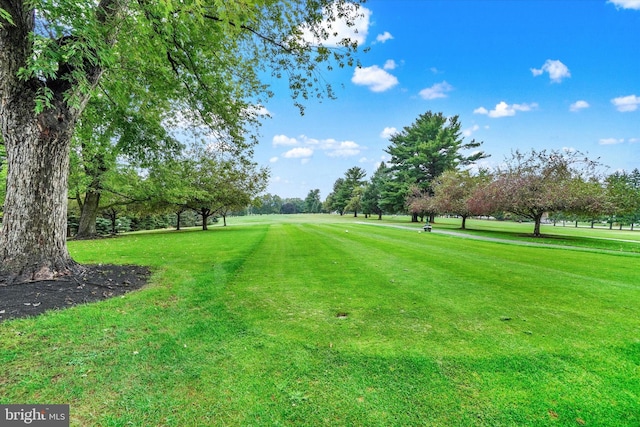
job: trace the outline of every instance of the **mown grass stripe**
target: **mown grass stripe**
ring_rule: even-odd
[[[593,253],[505,245],[427,233],[354,224],[352,220],[325,215],[317,221],[302,217],[247,218],[246,224],[214,229],[209,232],[155,233],[71,245],[75,257],[84,262],[142,263],[154,267],[154,282],[145,289],[120,298],[31,319],[0,323],[0,402],[71,402],[74,425],[378,425],[490,426],[503,425],[639,425],[640,373],[638,369],[640,293],[637,259]]]

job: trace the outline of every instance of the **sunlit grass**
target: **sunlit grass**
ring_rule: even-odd
[[[419,233],[415,230],[356,224],[373,220],[325,215],[282,217],[249,217],[230,221],[230,227],[215,227],[209,232],[194,231],[135,234],[115,239],[72,243],[71,250],[78,261],[150,265],[156,273],[147,288],[113,300],[0,324],[0,403],[71,403],[72,425],[182,425],[414,425],[465,426],[564,425],[631,426],[640,424],[640,309],[639,256],[584,252],[567,249],[527,247],[471,240],[435,233]],[[411,226],[405,217],[387,223]]]

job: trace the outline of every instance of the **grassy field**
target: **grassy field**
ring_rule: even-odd
[[[114,299],[28,319],[0,322],[0,403],[70,403],[73,426],[325,425],[330,426],[640,426],[640,257],[628,234],[610,231],[604,237],[586,229],[560,237],[563,246],[543,248],[467,239],[440,233],[419,233],[419,226],[399,217],[383,223],[413,228],[372,227],[369,220],[322,215],[231,219],[229,227],[200,231],[142,233],[96,241],[71,242],[73,257],[84,263],[144,264],[153,267],[153,279],[145,289]],[[468,224],[479,234],[525,240],[522,229],[480,222]],[[599,252],[573,250],[588,239]],[[441,220],[435,228],[455,230],[459,223]]]

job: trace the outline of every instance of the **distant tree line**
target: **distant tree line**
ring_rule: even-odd
[[[386,151],[390,156],[389,163],[381,163],[369,180],[361,167],[351,167],[335,183],[323,203],[319,189],[310,190],[306,198],[284,198],[264,192],[270,171],[259,167],[241,150],[230,154],[216,147],[192,146],[188,149],[164,132],[132,117],[110,127],[95,128],[96,117],[84,133],[82,125],[73,146],[69,182],[68,235],[82,238],[146,229],[199,226],[203,229],[220,219],[226,224],[226,216],[252,214],[349,213],[382,218],[382,214],[410,214],[412,221],[434,220],[435,215],[453,215],[461,218],[461,228],[466,228],[466,218],[480,216],[531,221],[534,225],[533,235],[540,235],[541,221],[601,224],[633,228],[640,220],[640,170],[620,171],[605,175],[600,172],[601,165],[576,151],[515,151],[495,170],[481,169],[476,162],[489,156],[480,149],[481,141],[464,142],[458,116],[447,118],[441,113],[428,112],[419,116],[414,123],[392,136]],[[0,140],[0,198],[5,191],[6,171],[2,166],[6,156]],[[136,152],[131,141],[147,137],[145,154]]]
[[[457,115],[448,119],[440,113],[428,112],[419,116],[415,123],[392,136],[386,151],[391,157],[387,164],[382,163],[367,182],[363,170],[357,167],[349,168],[343,177],[337,179],[325,202],[325,210],[343,214],[348,213],[381,216],[385,214],[411,214],[412,221],[433,220],[436,215],[454,215],[461,218],[461,227],[465,229],[467,217],[488,216],[530,221],[534,223],[533,235],[539,236],[541,223],[545,217],[550,221],[566,220],[591,222],[591,226],[598,222],[608,223],[610,227],[628,225],[632,229],[640,220],[640,172],[637,168],[631,172],[619,171],[607,176],[602,174],[600,164],[575,151],[513,151],[500,167],[493,170],[479,168],[477,162],[489,156],[478,149],[482,143],[474,140],[464,143]]]

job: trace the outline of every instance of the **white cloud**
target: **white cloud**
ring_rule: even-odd
[[[640,0],[609,0],[608,3],[612,3],[613,4],[619,9],[629,9],[640,10]]]
[[[361,45],[365,43],[369,28],[370,22],[371,11],[365,7],[358,7],[356,12],[356,6],[352,3],[345,3],[345,7],[351,12],[355,12],[358,16],[350,25],[345,19],[337,19],[332,22],[325,18],[321,25],[330,35],[326,40],[322,41],[314,37],[308,27],[302,27],[302,39],[306,42],[312,45],[320,45],[332,47],[337,47],[343,39],[347,38]],[[333,10],[325,9],[324,16],[337,16],[339,12],[335,9],[336,4],[332,3]]]
[[[381,133],[380,132],[380,137],[385,139],[389,139],[390,137],[398,132],[396,127],[385,127]]]
[[[549,74],[551,81],[555,83],[559,83],[565,78],[571,77],[568,67],[558,60],[552,60],[548,59],[543,65],[542,68],[538,69],[532,68],[531,71],[534,76],[538,76],[546,72]]]
[[[288,158],[307,158],[312,156],[314,151],[310,148],[306,147],[297,147],[290,150],[283,154],[283,157]]]
[[[510,105],[503,101],[496,105],[494,109],[490,111],[483,107],[480,107],[474,110],[474,114],[478,114],[487,115],[492,118],[497,118],[513,116],[518,112],[525,112],[530,111],[538,107],[538,103],[522,104],[514,104]]]
[[[275,163],[280,159],[276,156],[272,157],[269,160],[270,163]]]
[[[446,93],[451,91],[455,88],[449,84],[445,81],[435,84],[429,88],[426,88],[420,91],[419,94],[423,99],[429,100],[441,98],[446,98],[447,94]]]
[[[393,36],[387,31],[384,32],[384,33],[377,35],[376,40],[377,42],[384,43],[389,40],[393,40]]]
[[[297,138],[292,138],[285,135],[277,135],[274,140],[284,141],[280,145],[293,145],[286,142],[295,141],[298,146],[282,154],[281,157],[291,159],[309,159],[316,151],[320,150],[330,157],[349,157],[357,155],[361,153],[362,149],[356,142],[347,140],[341,141],[331,138],[321,140],[301,135]],[[274,159],[278,159],[276,156]]]
[[[360,148],[358,144],[352,141],[344,141],[339,143],[327,151],[327,155],[331,157],[347,157],[354,156],[360,153]]]
[[[464,137],[470,137],[472,134],[480,129],[480,126],[476,124],[469,128],[467,129],[462,132]]]
[[[636,111],[640,105],[640,97],[633,95],[628,95],[630,96],[618,97],[611,100],[611,101],[619,112],[629,112]]]
[[[353,141],[339,141],[332,138],[322,140],[311,140],[315,144],[317,144],[320,149],[326,152],[329,157],[347,157],[354,156],[360,153],[360,146]]]
[[[352,82],[357,85],[367,86],[374,92],[383,92],[390,89],[398,84],[398,79],[386,71],[375,65],[374,66],[355,69],[354,74],[352,78]]]
[[[638,143],[640,142],[640,138],[631,138],[627,141],[632,144]]]
[[[619,144],[624,142],[624,139],[610,138],[604,138],[599,140],[599,144],[602,145],[612,145]]]
[[[277,135],[273,137],[272,142],[274,146],[291,146],[298,145],[298,141],[294,138],[290,138],[285,135]]]
[[[394,60],[390,59],[386,61],[383,67],[386,70],[392,70],[396,68],[397,66],[397,65]]]
[[[579,100],[570,105],[572,106],[568,109],[572,112],[576,112],[590,107],[590,105],[587,101],[581,100]]]

